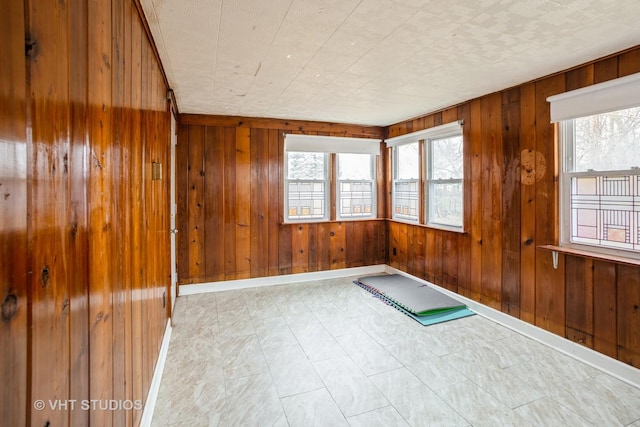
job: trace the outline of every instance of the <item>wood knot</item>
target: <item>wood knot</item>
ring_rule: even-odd
[[[332,238],[335,234],[335,232],[331,231],[330,234],[330,235]]]
[[[18,305],[18,300],[16,296],[12,294],[8,294],[5,298],[2,304],[2,316],[3,320],[8,321],[16,314]]]
[[[41,274],[40,279],[42,287],[46,287],[49,281],[50,275],[50,271],[48,267],[49,266],[44,266],[41,271]]]

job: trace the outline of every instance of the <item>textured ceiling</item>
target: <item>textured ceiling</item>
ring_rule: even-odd
[[[371,125],[389,125],[558,71],[640,44],[640,0],[141,0],[143,7],[181,113],[191,113],[312,120]]]

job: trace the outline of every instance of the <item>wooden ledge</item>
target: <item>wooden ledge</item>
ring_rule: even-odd
[[[554,245],[542,245],[538,248],[549,250],[553,252],[567,254],[582,257],[622,264],[636,266],[640,266],[640,259],[615,255],[605,254],[584,250]]]

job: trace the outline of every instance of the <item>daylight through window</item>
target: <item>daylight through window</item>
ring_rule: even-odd
[[[565,159],[561,193],[563,198],[564,218],[568,225],[565,236],[569,243],[593,245],[605,248],[640,251],[640,153],[640,106],[621,110],[561,121],[561,132]]]

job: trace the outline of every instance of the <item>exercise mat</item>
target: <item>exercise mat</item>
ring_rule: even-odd
[[[376,293],[410,313],[417,316],[423,316],[446,312],[455,310],[466,309],[466,305],[426,285],[404,276],[397,274],[388,275],[367,276],[359,278],[358,281],[363,287],[371,292]]]

